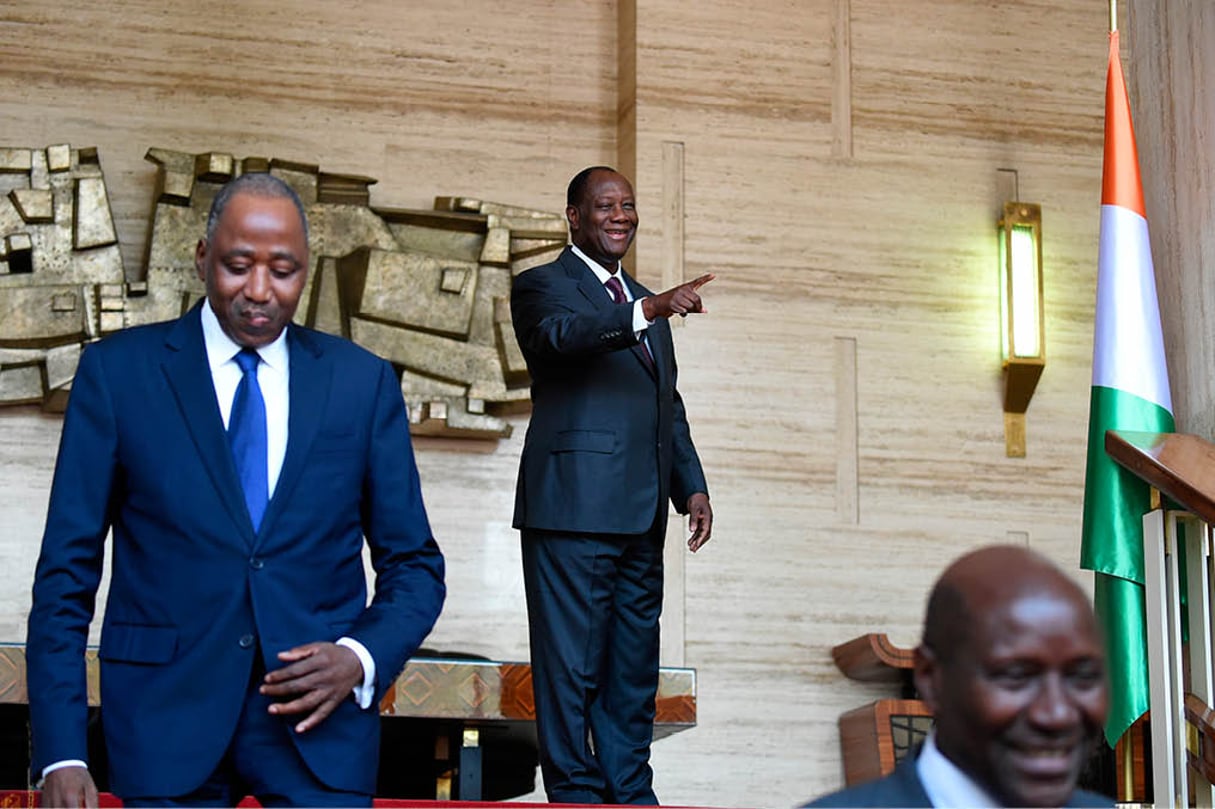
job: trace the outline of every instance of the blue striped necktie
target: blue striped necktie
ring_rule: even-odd
[[[236,467],[244,493],[246,504],[255,532],[259,529],[268,501],[268,478],[266,410],[257,375],[260,358],[254,349],[245,347],[234,358],[244,374],[235,392],[229,418],[228,435]]]

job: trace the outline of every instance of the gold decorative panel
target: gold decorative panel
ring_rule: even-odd
[[[43,403],[52,406],[65,400],[56,394],[68,385],[81,344],[102,334],[101,289],[124,284],[124,273],[113,220],[96,149],[75,149],[63,144],[40,149],[0,147],[0,404]],[[72,372],[63,374],[65,359],[72,363]]]
[[[535,717],[531,672],[529,663],[445,658],[439,657],[416,657],[407,663],[381,701],[379,708],[382,716],[441,719],[457,719],[475,722],[532,721]],[[695,669],[663,667],[661,671],[656,703],[655,736],[660,738],[697,725]],[[27,704],[25,648],[18,644],[0,644],[0,704]],[[86,664],[89,706],[100,705],[99,667],[95,648],[86,652]]]
[[[63,144],[43,150],[0,148],[0,245],[0,404],[40,402],[47,410],[62,410],[82,345],[121,328],[179,317],[205,292],[194,268],[194,253],[213,197],[223,183],[242,172],[267,171],[286,181],[300,196],[308,213],[313,266],[296,319],[299,323],[353,339],[398,367],[414,434],[502,439],[512,428],[501,416],[528,407],[528,377],[510,325],[508,300],[512,274],[552,258],[566,244],[566,225],[559,214],[462,197],[436,197],[434,210],[372,208],[370,204],[370,176],[328,173],[311,164],[214,152],[192,154],[153,147],[145,156],[157,166],[156,192],[143,281],[126,283],[105,184],[95,149],[75,150]]]

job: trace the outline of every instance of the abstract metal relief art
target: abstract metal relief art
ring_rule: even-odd
[[[63,144],[41,149],[0,148],[0,404],[39,403],[52,410],[62,410],[84,343],[121,327],[125,288],[124,272],[105,185],[95,149],[73,149]]]
[[[105,188],[94,150],[45,149],[0,149],[0,182],[7,194],[0,207],[0,403],[40,402],[50,410],[62,409],[82,344],[119,328],[178,317],[204,294],[192,260],[213,195],[224,182],[241,172],[270,171],[298,191],[309,216],[312,266],[296,322],[349,338],[390,361],[398,369],[414,435],[487,438],[508,437],[511,426],[500,416],[528,407],[528,375],[511,327],[508,299],[512,275],[551,258],[566,244],[565,222],[556,214],[460,197],[437,197],[432,211],[372,208],[369,191],[373,178],[322,172],[314,165],[217,153],[192,154],[152,148],[146,157],[159,167],[143,281],[125,283]]]

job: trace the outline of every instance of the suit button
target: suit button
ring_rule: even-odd
[[[239,646],[244,649],[250,649],[254,644],[255,640],[253,634],[244,634],[239,640]]]
[[[252,569],[257,570],[261,570],[264,566],[264,561],[260,558],[254,557],[249,560],[249,564]]]

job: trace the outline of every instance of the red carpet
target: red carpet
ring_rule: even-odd
[[[507,802],[450,801],[394,799],[375,799],[374,807],[408,807],[420,809],[558,809],[562,807],[576,807],[584,805],[570,804]],[[14,790],[0,790],[0,809],[31,808],[39,806],[40,793],[36,791]],[[100,807],[122,807],[122,802],[111,793],[101,793],[99,803]],[[238,804],[239,807],[259,807],[258,803],[251,798],[247,798]],[[666,809],[691,809],[688,807],[666,807]]]

